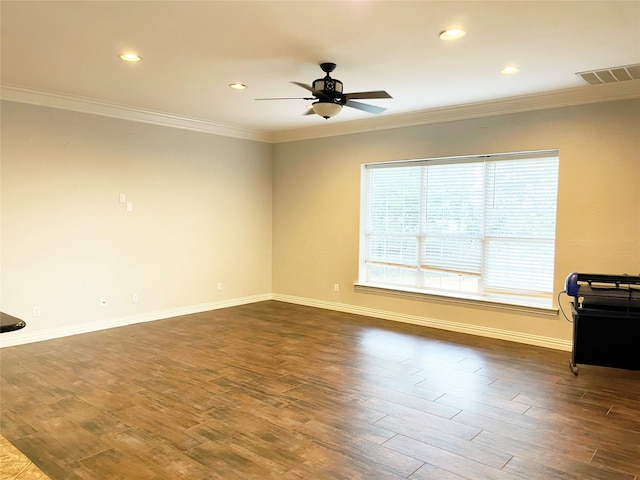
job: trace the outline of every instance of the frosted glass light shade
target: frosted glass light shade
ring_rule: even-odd
[[[321,116],[326,119],[330,118],[338,114],[342,109],[342,105],[332,102],[327,102],[319,101],[312,104],[312,108],[315,113]]]

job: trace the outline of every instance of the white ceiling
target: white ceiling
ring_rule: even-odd
[[[372,114],[348,108],[328,121],[315,115],[303,116],[308,102],[302,100],[254,101],[263,97],[305,97],[308,93],[290,81],[309,83],[324,75],[317,64],[328,61],[338,63],[333,76],[343,81],[345,92],[386,89],[394,99],[364,101],[388,108],[383,117],[459,105],[577,88],[592,89],[575,72],[640,63],[640,1],[294,1],[1,1],[1,80],[4,87],[85,99],[264,132],[279,132],[369,118]],[[465,28],[467,35],[454,43],[439,40],[439,31],[453,26]],[[144,60],[131,65],[118,59],[120,52],[134,49]],[[500,75],[500,68],[513,64],[522,70],[514,76]],[[237,92],[227,85],[240,81],[249,87]]]

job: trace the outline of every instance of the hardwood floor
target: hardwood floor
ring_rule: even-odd
[[[241,479],[475,479],[611,479],[640,480],[640,372],[581,365],[577,378],[568,369],[568,353],[277,302],[265,302],[14,347],[1,349],[1,433],[52,480]]]

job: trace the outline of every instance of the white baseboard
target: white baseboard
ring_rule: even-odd
[[[513,331],[449,321],[427,317],[412,315],[345,304],[286,295],[274,294],[273,300],[331,310],[406,323],[444,330],[497,339],[532,345],[565,351],[572,351],[572,342],[565,340]]]
[[[28,329],[28,325],[21,330],[9,333],[5,333],[0,336],[0,348],[20,345],[85,333],[134,324],[166,319],[183,315],[198,313],[263,301],[272,299],[271,293],[237,298],[223,301],[212,302],[128,316],[110,319],[66,327],[48,329],[32,333]]]
[[[246,297],[242,297],[223,301],[206,303],[116,318],[74,326],[50,329],[32,333],[25,329],[0,336],[0,348],[15,346],[128,325],[165,319],[174,317],[264,301],[272,300],[383,319],[479,336],[493,338],[571,352],[572,343],[566,340],[488,327],[472,325],[427,317],[411,315],[308,298],[277,294],[263,294]]]

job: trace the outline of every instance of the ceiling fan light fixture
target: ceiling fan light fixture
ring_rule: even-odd
[[[354,100],[365,99],[388,99],[393,98],[384,90],[343,93],[343,85],[341,81],[330,77],[330,74],[335,68],[337,64],[326,62],[319,65],[326,74],[324,78],[314,80],[311,85],[294,81],[292,83],[306,90],[311,93],[312,97],[293,98],[289,97],[283,98],[257,98],[254,100],[284,100],[295,99],[313,101],[304,115],[311,115],[316,114],[326,119],[330,118],[341,112],[343,106],[344,106],[374,114],[380,114],[387,109]]]
[[[312,108],[315,113],[321,116],[326,119],[328,119],[336,115],[341,112],[342,108],[341,104],[329,101],[317,101],[312,104]]]

